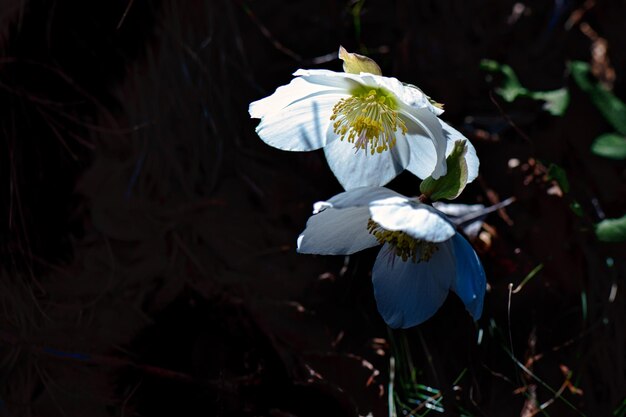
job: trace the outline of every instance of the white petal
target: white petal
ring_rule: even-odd
[[[393,91],[394,93],[401,101],[415,109],[427,109],[433,113],[438,114],[434,112],[436,108],[430,103],[426,95],[416,87],[404,84],[395,78],[388,78],[382,81],[385,86]]]
[[[261,118],[266,115],[278,112],[294,102],[316,95],[333,93],[334,94],[347,94],[347,89],[334,86],[327,86],[309,82],[303,78],[298,77],[294,79],[288,84],[280,87],[271,95],[260,100],[252,102],[249,106],[249,113],[252,118]]]
[[[389,77],[379,76],[374,74],[364,73],[360,74],[362,84],[374,87],[382,87],[395,95],[398,100],[404,101],[403,98],[405,88],[400,81],[393,77]]]
[[[261,139],[269,145],[282,150],[293,151],[310,151],[323,147],[327,141],[327,133],[333,108],[338,101],[345,96],[336,94],[322,94],[295,102],[285,108],[279,112],[267,114],[263,117],[256,130]]]
[[[324,201],[321,201],[314,203],[313,210],[313,214],[317,214],[325,209],[333,207],[333,206],[330,202]]]
[[[466,140],[467,150],[465,158],[468,169],[468,183],[472,182],[477,177],[479,168],[479,160],[474,147],[471,143],[464,135],[440,119],[443,130],[447,140],[447,147],[446,156],[452,152],[454,142],[458,140]]]
[[[458,234],[451,239],[454,250],[454,254],[456,261],[456,274],[452,289],[459,296],[474,319],[478,320],[482,313],[483,304],[486,287],[486,280],[484,270],[478,257],[472,247],[461,235]]]
[[[361,73],[361,82],[367,85],[375,87],[381,87],[393,93],[397,99],[406,105],[415,109],[426,109],[437,116],[444,111],[432,105],[425,94],[418,88],[412,85],[403,83],[394,77],[390,77],[378,76],[373,74]]]
[[[446,154],[447,141],[444,135],[443,130],[438,118],[432,113],[425,109],[408,111],[403,111],[402,115],[406,121],[408,131],[407,138],[411,151],[410,161],[407,169],[422,179],[431,176],[436,179],[446,174],[447,170],[445,158]],[[426,137],[431,141],[425,140]]]
[[[457,227],[461,227],[465,235],[472,238],[477,236],[481,229],[487,214],[484,214],[478,217],[478,213],[484,210],[485,206],[481,204],[470,205],[438,202],[434,202],[433,205],[437,210],[445,214]]]
[[[384,228],[391,231],[401,231],[416,239],[424,240],[430,242],[443,242],[451,238],[456,233],[454,228],[444,216],[428,205],[422,204],[409,200],[403,200],[393,197],[387,199],[374,201],[370,205],[370,215],[373,221],[374,221]]]
[[[367,186],[382,186],[388,183],[403,171],[409,163],[409,148],[405,137],[398,130],[395,146],[390,150],[379,153],[371,154],[369,149],[355,149],[354,144],[343,140],[336,139],[326,144],[324,149],[325,155],[330,168],[344,189],[350,189]]]
[[[310,83],[328,87],[337,88],[347,92],[356,87],[362,84],[360,75],[342,72],[338,72],[321,69],[315,69],[311,70],[299,69],[293,75],[298,76]]]
[[[334,196],[326,202],[319,202],[314,205],[314,208],[317,207],[321,208],[326,205],[330,205],[331,207],[340,208],[364,206],[369,206],[370,203],[374,201],[392,197],[403,198],[404,200],[408,200],[407,198],[389,189],[382,187],[361,187],[345,191]]]
[[[387,245],[383,246],[375,262],[372,273],[374,293],[379,311],[386,323],[393,328],[405,328],[417,325],[432,317],[445,301],[455,275],[455,264],[449,243],[445,243],[440,245],[430,260],[426,262],[415,263],[411,261],[403,262],[402,259],[390,253]]]
[[[367,231],[367,225],[370,214],[366,206],[352,207],[342,209],[328,208],[310,217],[305,229],[299,237],[297,252],[302,253],[327,255],[350,254],[378,245],[376,238]]]
[[[486,207],[482,204],[464,204],[452,203],[434,202],[433,205],[437,210],[443,213],[448,216],[459,217],[463,217],[482,210]]]

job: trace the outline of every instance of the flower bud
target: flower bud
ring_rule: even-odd
[[[369,73],[377,75],[382,75],[382,71],[376,62],[370,58],[356,53],[350,53],[340,45],[338,57],[343,61],[343,66],[344,72],[357,74],[364,73]]]

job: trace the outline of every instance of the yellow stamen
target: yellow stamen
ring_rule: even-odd
[[[381,245],[387,243],[393,250],[395,255],[402,258],[405,262],[410,259],[415,263],[424,262],[428,262],[439,248],[437,244],[418,239],[413,238],[401,231],[390,231],[385,229],[371,219],[368,219],[368,223],[367,228],[369,233],[373,235]]]
[[[381,88],[360,87],[352,92],[352,96],[341,100],[334,106],[332,117],[334,133],[340,135],[340,139],[354,144],[357,151],[362,149],[366,152],[369,145],[371,155],[392,149],[396,142],[396,130],[400,130],[405,135],[407,131],[405,123],[398,115],[396,99],[391,93]]]

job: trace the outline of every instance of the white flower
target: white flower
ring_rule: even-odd
[[[481,316],[486,285],[484,270],[473,248],[455,229],[443,214],[431,207],[382,187],[363,187],[338,194],[326,202],[317,203],[304,231],[298,238],[298,252],[312,254],[350,254],[380,244],[384,245],[376,258],[372,273],[373,286],[378,309],[386,323],[393,328],[405,328],[417,325],[431,317],[444,302],[450,289],[459,296],[474,319]]]
[[[444,111],[433,105],[419,89],[393,78],[366,73],[355,74],[325,70],[300,70],[293,73],[296,77],[287,85],[279,87],[273,95],[249,104],[250,117],[262,119],[256,130],[263,141],[276,148],[291,151],[310,151],[323,148],[330,168],[345,190],[363,186],[382,186],[406,169],[423,179],[431,175],[435,180],[446,173],[446,157],[452,150],[454,141],[462,139],[467,141],[468,183],[477,177],[479,163],[474,148],[463,135],[436,117]]]

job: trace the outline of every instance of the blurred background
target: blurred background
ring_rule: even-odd
[[[619,0],[362,0],[317,2],[260,0],[4,0],[0,5],[0,416],[439,416],[626,416],[626,219],[626,107],[621,100],[626,98],[626,2]],[[377,313],[369,275],[377,249],[344,258],[296,255],[295,242],[315,203],[341,191],[321,152],[289,153],[267,147],[256,135],[247,105],[288,82],[297,68],[342,69],[336,56],[339,45],[377,60],[386,75],[417,85],[447,109],[442,118],[464,133],[478,149],[481,175],[456,202],[489,206],[510,199],[511,205],[485,216],[470,238],[484,265],[489,285],[482,319],[474,323],[459,300],[451,295],[436,316],[417,328],[391,332]],[[417,193],[418,179],[405,172],[389,186],[410,196]]]

